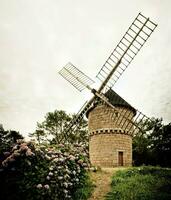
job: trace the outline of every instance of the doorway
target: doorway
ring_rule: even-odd
[[[123,153],[124,152],[120,151],[118,153],[118,166],[123,166]]]

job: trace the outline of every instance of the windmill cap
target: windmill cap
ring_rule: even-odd
[[[109,102],[114,106],[123,107],[127,108],[133,111],[134,115],[136,115],[136,109],[134,108],[127,102],[114,91],[115,90],[109,89],[104,95],[108,98]],[[87,119],[89,114],[98,104],[95,104],[91,107],[90,108],[87,112],[86,115]]]

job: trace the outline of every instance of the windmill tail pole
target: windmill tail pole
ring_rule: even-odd
[[[108,82],[109,80],[112,76],[114,72],[121,62],[122,58],[123,57],[121,57],[113,68],[109,74],[103,82],[98,90],[98,93],[100,93],[104,88]]]

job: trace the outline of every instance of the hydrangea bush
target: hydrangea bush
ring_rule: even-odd
[[[37,145],[31,142],[24,142],[23,140],[19,140],[13,147],[10,152],[3,152],[3,156],[1,156],[0,165],[0,186],[1,188],[0,199],[19,200],[17,199],[41,200],[45,199],[49,200],[80,199],[86,199],[80,196],[79,192],[85,187],[87,187],[88,181],[88,177],[86,169],[89,167],[87,147],[83,145],[65,145],[61,144],[56,146]]]

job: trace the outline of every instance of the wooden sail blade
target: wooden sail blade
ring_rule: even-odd
[[[112,93],[110,92],[108,92],[104,95],[107,97],[107,101],[104,101],[102,98],[100,102],[98,103],[104,106],[105,106],[104,113],[105,116],[110,118],[110,120],[112,120],[116,127],[117,128],[118,127],[122,133],[131,135],[132,136],[138,131],[143,131],[142,128],[142,124],[146,122],[146,123],[151,121],[151,119],[141,112],[133,107],[129,104],[122,98],[116,93],[113,90]],[[110,96],[113,92],[115,94],[111,96]]]
[[[78,128],[80,123],[83,119],[85,115],[92,105],[93,101],[94,103],[95,97],[93,97],[88,101],[86,101],[76,115],[73,119],[67,126],[63,134],[64,134],[66,141],[67,139],[67,138],[70,134],[74,133],[74,131]]]
[[[104,64],[98,73],[96,77],[102,82],[99,92],[103,90],[104,87],[112,88],[114,85],[129,65],[140,50],[148,39],[152,33],[155,29],[157,25],[154,23],[148,18],[147,18],[140,13],[139,13],[135,19],[122,38],[118,44]]]
[[[89,88],[90,85],[94,83],[94,81],[82,72],[71,63],[69,63],[63,67],[59,72],[60,75],[70,83],[78,90],[81,91],[87,87]]]

